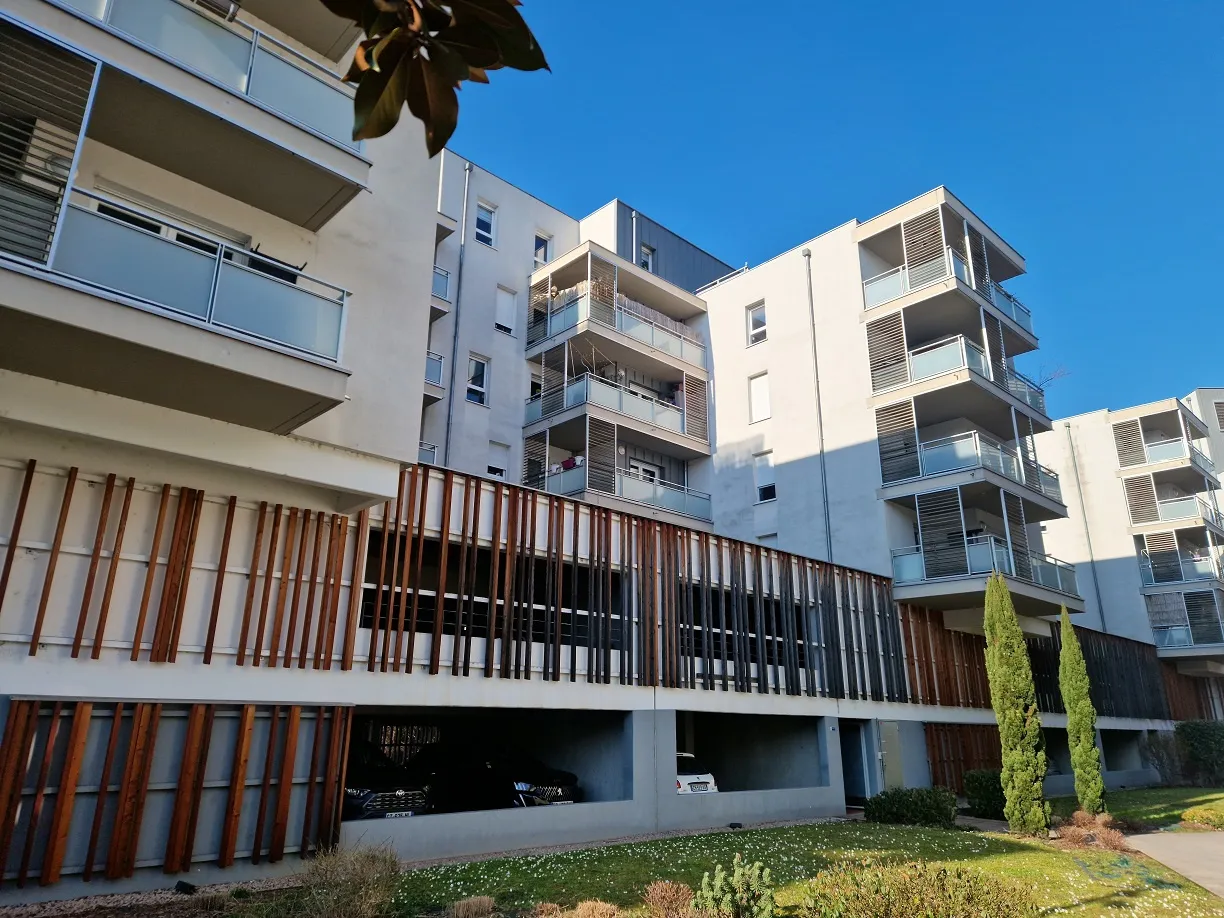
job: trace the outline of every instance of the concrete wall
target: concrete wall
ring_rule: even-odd
[[[655,250],[654,273],[685,289],[693,291],[731,272],[733,267],[702,250],[689,241],[639,212],[623,201],[616,201],[616,231],[614,251],[623,258],[639,265],[640,246],[647,245]]]
[[[807,718],[705,713],[697,713],[693,719],[693,743],[691,749],[713,772],[720,791],[748,791],[828,786],[829,751],[824,743],[827,733],[821,718]]]

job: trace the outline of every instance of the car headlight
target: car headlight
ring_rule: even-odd
[[[514,790],[521,792],[529,792],[535,788],[531,783],[525,782],[514,782]]]
[[[346,795],[356,798],[364,796],[370,793],[369,789],[352,788],[346,787],[345,790]]]

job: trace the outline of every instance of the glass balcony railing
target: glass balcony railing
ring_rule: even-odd
[[[626,471],[617,470],[617,496],[658,507],[699,519],[708,521],[712,519],[711,498],[709,494],[659,480],[642,477]]]
[[[1059,476],[1045,466],[1026,467],[1015,449],[979,431],[971,432],[921,443],[919,447],[920,472],[923,477],[968,468],[986,468],[1061,502],[1062,498]]]
[[[449,272],[435,265],[433,269],[432,296],[449,301],[449,284],[450,276]]]
[[[586,489],[586,470],[585,465],[578,465],[572,468],[550,473],[545,478],[545,489],[550,493],[561,495],[575,494]]]
[[[437,463],[437,446],[423,441],[419,441],[418,462],[432,465]]]
[[[572,380],[565,386],[564,399],[556,399],[551,414],[582,404],[598,405],[622,415],[681,434],[687,434],[685,412],[679,406],[635,392],[598,377],[587,374]],[[543,418],[543,396],[536,396],[526,402],[525,423],[530,424]]]
[[[1195,495],[1187,495],[1179,497],[1156,501],[1160,521],[1174,521],[1184,519],[1200,517],[1206,521],[1218,527],[1222,526],[1220,514],[1214,507],[1201,498]]]
[[[1176,566],[1170,562],[1161,563],[1157,569],[1149,557],[1140,557],[1141,578],[1144,585],[1149,586],[1163,584],[1216,579],[1224,579],[1219,564],[1208,557],[1179,554]]]
[[[1215,475],[1215,468],[1211,459],[1197,447],[1182,438],[1175,438],[1144,443],[1146,458],[1147,463],[1154,463],[1189,458],[1193,463],[1209,474]]]
[[[1178,625],[1174,626],[1153,626],[1152,628],[1155,645],[1159,648],[1186,647],[1193,646],[1194,643],[1191,630],[1187,625]]]
[[[1031,334],[1033,330],[1031,312],[1017,299],[995,282],[991,288],[992,300],[999,309],[1009,316],[1019,325]]]
[[[921,546],[909,546],[892,550],[893,580],[899,584],[945,580],[965,576],[987,574],[995,571],[1040,585],[1056,591],[1075,596],[1079,595],[1075,567],[1048,556],[1030,552],[1026,555],[1030,576],[1020,574],[1011,550],[1004,539],[989,535],[968,537],[965,541],[965,555],[964,570],[932,576],[927,576],[925,555]],[[946,552],[941,552],[940,565],[946,569],[949,562]]]
[[[589,296],[583,295],[560,307],[556,307],[550,315],[533,323],[527,337],[529,345],[561,333],[585,321],[593,321],[688,363],[702,368],[706,367],[706,351],[702,343],[669,330],[623,308],[592,310]],[[610,314],[601,318],[602,313]]]
[[[1020,373],[1012,369],[1006,369],[1006,384],[1010,393],[1044,415],[1047,414],[1045,394],[1041,387]]]
[[[991,375],[988,361],[983,350],[977,345],[962,336],[955,336],[925,346],[909,352],[910,374],[910,381],[914,382],[964,368],[968,368],[989,379]]]
[[[439,387],[443,386],[444,356],[431,351],[427,352],[425,371],[425,380],[426,382]]]
[[[280,261],[203,235],[200,231],[167,223],[161,216],[136,209],[118,201],[78,190],[63,214],[60,236],[51,267],[54,272],[206,324],[234,331],[335,362],[339,360],[346,305],[346,290],[305,274]]]
[[[227,23],[195,6],[178,0],[58,0],[120,33],[186,69],[262,104],[292,121],[347,148],[360,150],[360,143],[352,140],[353,95],[337,74],[317,64],[286,45],[240,21]]]

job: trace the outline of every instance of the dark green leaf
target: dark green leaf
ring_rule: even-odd
[[[407,102],[410,112],[425,124],[427,148],[431,157],[442,151],[456,129],[458,116],[458,100],[455,88],[457,72],[467,73],[467,66],[459,55],[437,44],[430,47],[431,56],[428,60],[418,54],[413,59],[412,75],[407,84]]]
[[[336,16],[358,23],[363,22],[366,12],[372,5],[370,0],[320,0],[326,8]]]
[[[354,140],[368,139],[385,135],[396,125],[409,92],[410,69],[411,57],[399,46],[392,46],[384,56],[381,70],[370,69],[363,72],[354,98],[355,118],[353,136]]]
[[[461,56],[469,67],[484,68],[494,66],[501,61],[501,53],[497,34],[491,29],[479,23],[452,26],[440,32],[435,41],[444,45]]]

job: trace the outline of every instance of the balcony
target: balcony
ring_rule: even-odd
[[[920,477],[927,477],[970,468],[984,468],[995,472],[1061,503],[1063,499],[1058,474],[1046,467],[1036,464],[1035,478],[1014,448],[978,431],[971,432],[919,443]]]
[[[347,291],[262,254],[229,243],[110,198],[76,190],[60,215],[57,239],[47,267],[0,261],[5,267],[0,313],[8,317],[10,336],[3,360],[8,369],[265,430],[288,431],[343,401],[348,372],[339,366],[347,308]]]
[[[445,359],[442,355],[427,350],[424,374],[424,406],[426,407],[440,400],[445,394],[444,370]]]
[[[526,401],[525,425],[529,425],[549,416],[582,404],[595,405],[629,418],[679,434],[687,435],[685,411],[680,406],[633,391],[596,376],[586,374],[568,382],[564,389],[564,399],[556,399],[551,411],[544,413],[544,397],[536,396]]]
[[[1209,587],[1204,589],[1149,594],[1145,597],[1149,621],[1157,647],[1170,650],[1209,647],[1213,653],[1220,653],[1224,648],[1224,620],[1221,611],[1224,606],[1224,592]]]
[[[997,380],[984,350],[978,345],[961,335],[956,335],[909,351],[907,356],[909,380],[898,385],[906,385],[965,369],[970,370],[986,379],[1001,385],[1013,396],[1041,414],[1046,416],[1046,402],[1044,392],[1036,383],[1011,368],[1004,368],[1004,378],[1001,382]]]
[[[947,246],[943,258],[912,267],[903,265],[862,281],[865,309],[871,309],[910,293],[952,278],[973,289],[1028,333],[1033,334],[1031,311],[997,283],[985,282],[975,287],[969,267],[957,252]]]
[[[424,441],[419,441],[418,460],[419,463],[433,465],[437,464],[437,456],[438,446]]]
[[[1224,523],[1218,510],[1206,501],[1195,495],[1187,495],[1157,501],[1158,517],[1160,521],[1174,521],[1201,518],[1208,523],[1218,528],[1224,528]]]
[[[590,321],[601,327],[611,329],[647,346],[698,368],[706,369],[705,345],[698,340],[697,333],[677,322],[669,329],[630,306],[619,306],[613,309],[600,305],[593,308],[590,295],[582,294],[535,321],[528,328],[527,339],[529,347],[576,327],[581,323]]]
[[[970,536],[965,539],[965,570],[939,576],[927,576],[928,560],[921,546],[910,546],[892,550],[892,564],[894,581],[899,585],[923,582],[936,582],[974,575],[986,575],[997,572],[1079,599],[1078,585],[1074,566],[1045,555],[1029,552],[1023,554],[1019,566],[1015,562],[1012,551],[1003,539],[990,535]],[[946,564],[946,558],[941,558],[939,564]]]
[[[1208,580],[1224,581],[1224,573],[1217,559],[1201,555],[1191,555],[1180,551],[1175,558],[1161,559],[1160,565],[1154,565],[1150,554],[1146,553],[1140,557],[1141,578],[1144,586],[1158,586],[1167,584]],[[1171,555],[1171,552],[1161,554]]]
[[[450,273],[446,270],[435,265],[433,271],[432,289],[431,293],[433,297],[449,302]]]
[[[1187,459],[1201,471],[1214,477],[1216,470],[1211,459],[1192,443],[1182,438],[1175,438],[1151,442],[1142,442],[1147,464],[1159,463]]]
[[[624,500],[660,509],[707,522],[712,520],[711,496],[707,493],[625,470],[617,469],[616,474],[615,496]],[[568,468],[557,467],[545,477],[545,489],[550,493],[561,495],[578,494],[588,490],[586,464],[580,463]],[[591,490],[587,498],[597,495],[599,491]]]

